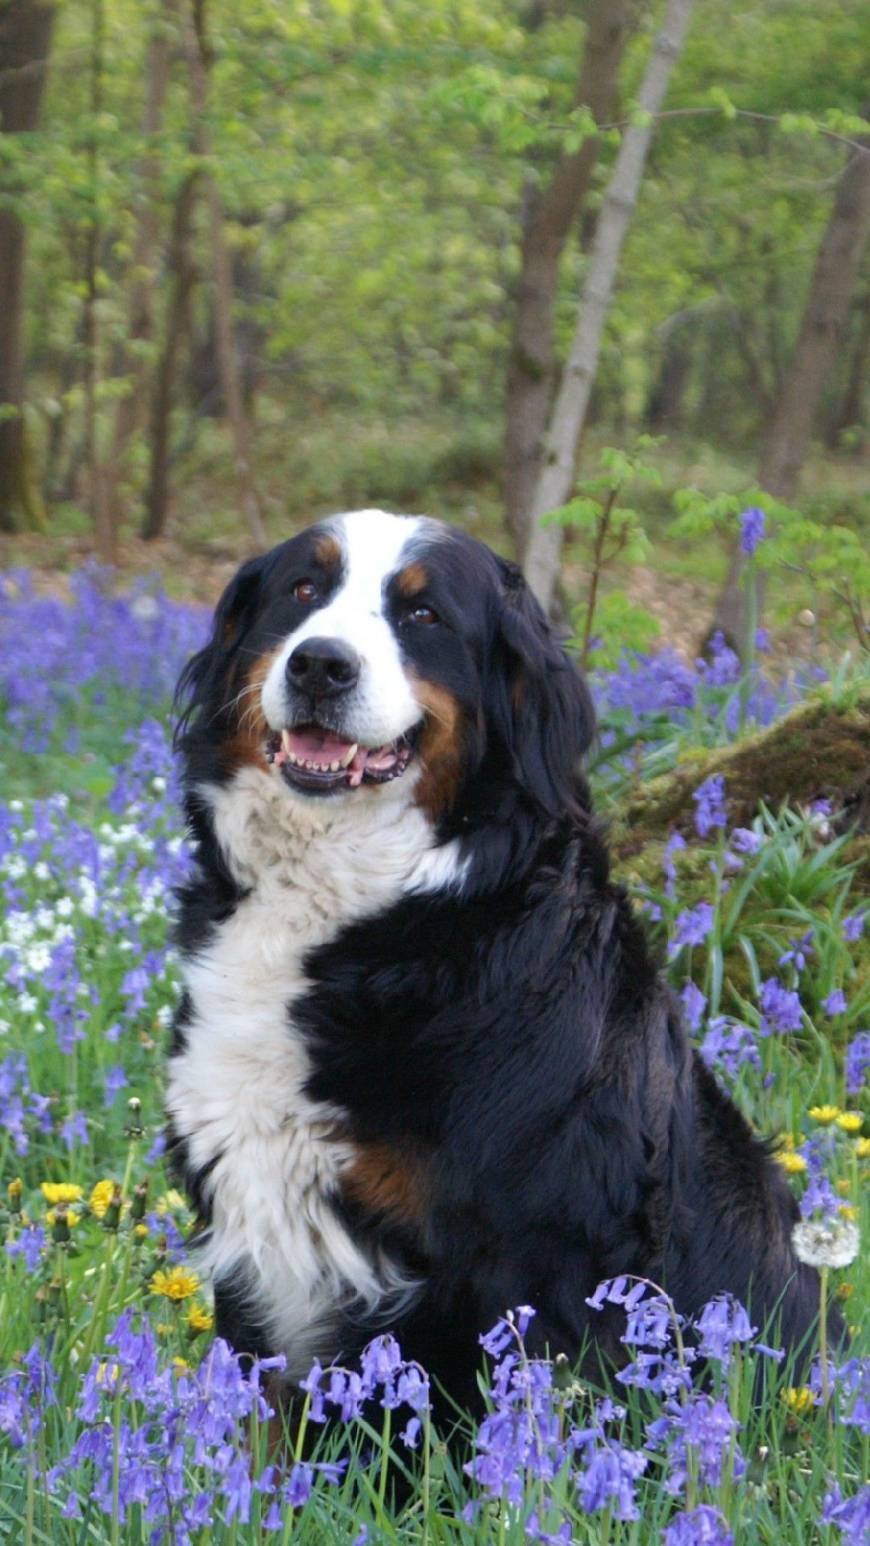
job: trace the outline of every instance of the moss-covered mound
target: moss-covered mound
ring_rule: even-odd
[[[870,687],[863,688],[841,701],[826,692],[798,707],[769,727],[732,745],[690,754],[671,772],[634,789],[609,811],[612,850],[618,859],[629,860],[674,830],[692,837],[696,810],[693,794],[704,780],[713,775],[724,776],[730,825],[747,825],[762,803],[775,810],[785,803],[798,807],[823,797],[831,801],[835,822],[858,830],[870,831]]]

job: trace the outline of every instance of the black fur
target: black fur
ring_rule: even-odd
[[[584,1303],[602,1278],[637,1273],[663,1284],[685,1316],[722,1290],[748,1303],[756,1323],[776,1313],[786,1345],[806,1339],[818,1305],[817,1275],[795,1261],[789,1239],[797,1212],[785,1176],[689,1045],[675,999],[664,984],[623,891],[609,879],[607,854],[579,768],[595,727],[588,693],[516,570],[458,532],[423,554],[439,626],[405,634],[400,596],[391,601],[410,665],[451,692],[465,714],[464,769],[456,797],[439,818],[441,838],[461,837],[471,864],[463,894],[408,898],[384,914],[346,929],[307,960],[308,993],[293,1004],[293,1023],[307,1038],[311,1060],[310,1095],[343,1112],[351,1139],[409,1157],[423,1179],[419,1212],[411,1221],[373,1214],[345,1195],[333,1199],[348,1225],[371,1250],[380,1245],[425,1279],[423,1294],[393,1327],[407,1356],[420,1359],[459,1401],[475,1403],[480,1336],[510,1305],[535,1305],[530,1347],[575,1357],[588,1331],[616,1353],[621,1326]],[[213,642],[187,669],[181,691],[192,698],[181,734],[192,784],[215,762],[227,674],[234,651],[258,648],[294,625],[281,594],[301,561],[295,543],[245,567],[220,605]],[[180,943],[191,951],[239,899],[195,797],[189,807],[198,843],[200,874],[182,896]],[[240,1348],[268,1351],[255,1320],[223,1295],[218,1325]],[[341,1325],[334,1350],[345,1355],[384,1327],[376,1321]],[[186,1177],[200,1198],[202,1179]]]

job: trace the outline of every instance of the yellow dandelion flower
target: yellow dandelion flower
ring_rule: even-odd
[[[147,1237],[149,1233],[149,1229],[147,1224],[140,1222],[134,1225],[133,1232],[134,1237],[138,1240],[141,1240]]]
[[[790,1151],[794,1150],[796,1146],[796,1142],[794,1136],[790,1133],[782,1133],[777,1140],[777,1146],[779,1150]]]
[[[848,1300],[854,1292],[854,1284],[850,1282],[843,1282],[838,1285],[836,1292],[837,1299],[844,1302]]]
[[[181,1266],[176,1266],[166,1271],[160,1269],[154,1273],[150,1283],[151,1292],[176,1302],[192,1297],[200,1289],[200,1280],[196,1274]]]
[[[162,1338],[167,1338],[173,1335],[175,1329],[170,1323],[158,1322],[155,1327],[156,1334]]]
[[[853,1205],[845,1204],[840,1204],[838,1210],[839,1214],[844,1218],[851,1221],[857,1217],[857,1210]]]
[[[813,1409],[815,1402],[814,1392],[808,1387],[790,1387],[782,1392],[782,1398],[789,1410],[796,1415],[803,1415]]]
[[[81,1215],[75,1211],[67,1210],[65,1217],[65,1222],[71,1228],[76,1226],[80,1220]],[[50,1227],[54,1227],[57,1221],[57,1212],[55,1208],[48,1209],[45,1216],[46,1222]]]
[[[92,1213],[99,1219],[104,1218],[113,1194],[116,1183],[111,1179],[103,1179],[95,1184],[90,1195],[89,1204]]]
[[[40,1187],[44,1197],[49,1204],[54,1205],[79,1201],[83,1195],[83,1189],[81,1185],[65,1182],[43,1182]]]
[[[172,1365],[178,1374],[184,1374],[189,1372],[190,1366],[187,1360],[179,1355],[172,1357]]]
[[[843,1197],[849,1197],[850,1183],[848,1179],[839,1179],[836,1184],[836,1189],[839,1195]]]
[[[776,1158],[779,1164],[790,1174],[799,1173],[807,1170],[807,1161],[802,1155],[789,1151],[777,1153]]]
[[[207,1332],[213,1328],[214,1318],[210,1311],[202,1304],[195,1302],[189,1307],[186,1317],[187,1325],[193,1333]]]
[[[870,1138],[862,1137],[855,1142],[855,1151],[857,1159],[865,1159],[870,1158]]]
[[[836,1119],[836,1124],[845,1132],[849,1134],[859,1133],[863,1125],[863,1118],[861,1113],[856,1111],[849,1110],[841,1113]]]
[[[837,1120],[841,1113],[839,1107],[829,1104],[823,1104],[809,1109],[808,1116],[821,1125],[829,1125]]]

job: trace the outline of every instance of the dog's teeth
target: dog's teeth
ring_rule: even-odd
[[[334,772],[339,770],[340,766],[340,762],[337,760],[333,760],[329,765],[329,770]]]
[[[348,749],[344,755],[335,766],[346,769],[354,759],[358,750],[358,743],[353,743]]]
[[[287,751],[287,755],[288,761],[295,765],[297,764],[299,759],[297,757],[293,752]]]

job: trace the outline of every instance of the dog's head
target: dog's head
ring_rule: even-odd
[[[219,601],[210,642],[185,668],[178,690],[183,709],[179,738],[194,777],[226,782],[244,765],[254,765],[296,800],[414,800],[436,825],[448,823],[473,787],[479,809],[481,791],[511,788],[548,815],[570,807],[578,799],[580,762],[595,724],[588,691],[517,570],[470,536],[431,520],[366,510],[329,518],[242,567]]]

